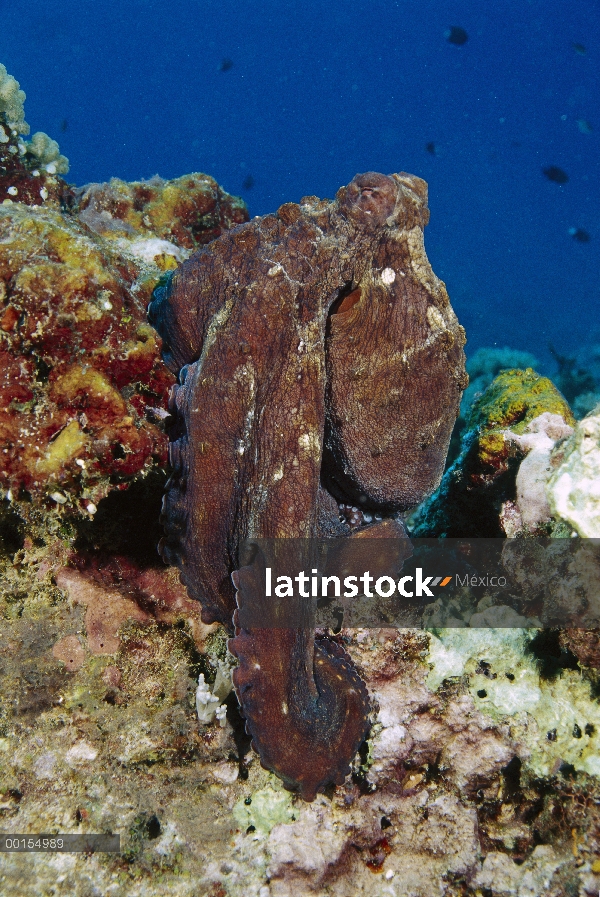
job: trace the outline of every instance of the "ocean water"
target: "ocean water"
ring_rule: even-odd
[[[129,180],[202,171],[212,174],[228,191],[244,196],[252,215],[274,210],[281,203],[312,194],[330,197],[359,170],[409,171],[429,182],[431,219],[425,245],[436,273],[446,281],[455,310],[467,330],[469,353],[479,346],[511,346],[532,351],[550,365],[549,343],[564,355],[600,338],[600,143],[600,4],[595,0],[499,0],[495,3],[374,0],[325,3],[265,0],[250,4],[232,0],[98,0],[0,0],[0,58],[27,93],[26,116],[32,128],[54,136],[72,164],[68,178],[79,185],[116,176]],[[460,45],[446,40],[451,26],[463,28],[469,38]],[[569,179],[561,185],[543,174],[551,165],[564,171]],[[587,232],[589,241],[576,240],[569,231]]]

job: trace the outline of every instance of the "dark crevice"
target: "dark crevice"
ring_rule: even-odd
[[[12,558],[16,552],[23,548],[24,542],[25,523],[13,507],[6,502],[2,502],[2,508],[0,512],[0,555],[8,556]]]
[[[144,566],[163,566],[157,551],[157,545],[163,534],[159,519],[163,494],[167,475],[162,471],[154,470],[142,480],[135,482],[126,490],[112,492],[98,504],[97,512],[92,519],[77,523],[77,535],[75,547],[78,552],[99,551],[126,556]]]
[[[247,757],[250,753],[251,747],[251,738],[246,731],[245,720],[242,716],[235,691],[233,690],[225,702],[227,709],[227,719],[233,730],[233,737],[237,752],[238,772],[240,780],[246,780],[248,777],[248,768]]]
[[[49,375],[52,370],[52,366],[46,362],[43,358],[38,357],[35,361],[35,371],[36,379],[38,382],[43,384],[47,382]]]
[[[562,669],[580,669],[577,659],[573,653],[561,645],[559,640],[560,630],[541,630],[528,645],[526,651],[536,658],[540,674],[545,679],[552,679],[559,675]]]
[[[152,815],[148,821],[146,826],[148,839],[150,840],[154,840],[159,837],[162,831],[161,827],[160,822],[156,815]]]
[[[519,757],[515,756],[502,771],[504,782],[504,800],[512,800],[520,793],[521,782],[520,784],[522,763]]]

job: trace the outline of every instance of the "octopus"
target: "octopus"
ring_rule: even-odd
[[[179,378],[171,393],[170,476],[163,502],[162,559],[177,566],[191,597],[202,603],[202,620],[234,627],[228,647],[239,663],[232,677],[246,727],[263,765],[308,802],[330,785],[342,784],[369,729],[370,703],[366,686],[339,640],[303,625],[292,628],[244,626],[240,615],[245,603],[257,600],[260,565],[240,563],[240,547],[253,539],[283,539],[403,537],[402,516],[438,486],[466,378],[463,331],[451,307],[445,285],[434,274],[424,251],[423,230],[429,219],[426,182],[406,173],[387,175],[370,172],[358,175],[330,201],[310,196],[232,229],[196,253],[157,285],[149,309],[149,319],[163,340],[163,361]]]

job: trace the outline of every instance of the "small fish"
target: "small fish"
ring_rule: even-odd
[[[555,166],[549,166],[549,167],[542,169],[544,175],[550,180],[562,186],[568,182],[569,178],[565,171],[559,167]]]
[[[426,144],[426,151],[432,155],[436,155],[436,146],[434,142],[430,142]]]
[[[61,121],[60,126],[60,131],[63,132],[63,133],[67,131],[68,127],[68,120],[65,118]]]
[[[572,43],[572,48],[577,54],[582,55],[586,55],[586,47],[580,43]]]
[[[221,62],[219,68],[219,72],[225,72],[230,70],[233,66],[233,61],[228,58],[224,58]]]
[[[579,131],[583,134],[588,135],[592,133],[593,129],[591,124],[587,120],[583,119],[577,119],[576,121]]]
[[[447,41],[457,46],[463,46],[468,40],[468,34],[462,27],[456,26],[452,26],[445,31],[444,35]]]
[[[588,243],[591,238],[589,232],[582,228],[571,227],[568,231],[569,235],[575,240],[581,243]]]
[[[253,188],[255,182],[253,177],[250,173],[249,175],[247,175],[242,184],[243,189],[245,190],[249,190]]]

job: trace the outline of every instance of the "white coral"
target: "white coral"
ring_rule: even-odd
[[[13,76],[9,75],[4,65],[0,63],[0,115],[5,121],[9,128],[19,134],[27,135],[30,129],[24,118],[24,102],[26,97],[25,92],[20,89],[19,83]]]
[[[24,117],[24,103],[26,95],[15,78],[8,73],[4,65],[0,63],[0,118],[11,132],[21,135],[28,135],[31,130]],[[58,143],[43,132],[36,132],[30,141],[25,143],[19,140],[19,150],[31,159],[36,167],[43,168],[50,174],[66,174],[69,169],[69,163],[67,158],[61,154]],[[0,143],[8,143],[9,137],[5,128],[0,123]]]
[[[571,524],[581,537],[600,538],[600,409],[596,409],[597,413],[590,415],[579,422],[573,435],[566,446],[564,459],[549,481],[547,488],[548,497],[554,513]]]
[[[504,432],[505,438],[527,453],[519,468],[516,479],[517,505],[523,524],[530,530],[534,530],[551,519],[551,510],[546,496],[545,487],[551,470],[550,455],[555,443],[560,439],[571,434],[573,430],[560,415],[544,412],[530,422],[522,435],[516,434],[509,430]]]
[[[222,703],[232,690],[232,684],[231,669],[227,663],[218,660],[217,672],[212,690],[205,681],[204,674],[199,675],[196,693],[196,707],[199,723],[208,724],[217,719],[221,728],[226,726],[226,705]]]
[[[45,168],[48,173],[55,174],[66,174],[69,169],[69,164],[68,160],[65,156],[60,154],[59,144],[43,132],[36,132],[28,143],[25,144],[27,154],[33,156],[37,166]]]

